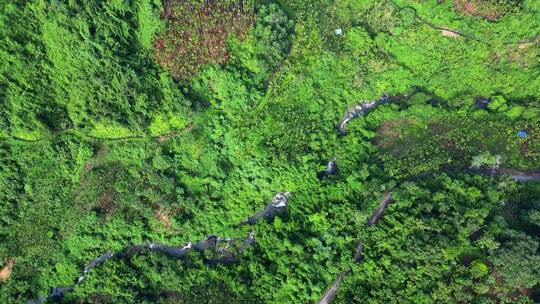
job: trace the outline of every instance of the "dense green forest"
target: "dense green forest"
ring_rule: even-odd
[[[0,0],[0,303],[327,303],[323,295],[338,277],[340,283],[332,303],[540,303],[540,2],[536,0],[113,0]]]

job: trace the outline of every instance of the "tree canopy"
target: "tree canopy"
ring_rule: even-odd
[[[337,278],[341,280],[332,303],[534,303],[540,301],[540,5],[534,0],[317,0],[313,1],[197,0],[26,1],[0,0],[0,219],[0,302],[95,303],[316,303]]]

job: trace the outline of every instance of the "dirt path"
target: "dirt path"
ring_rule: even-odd
[[[490,45],[494,44],[490,41],[481,38],[475,34],[471,34],[448,28],[447,27],[435,24],[420,16],[417,11],[413,6],[406,6],[402,7],[392,0],[384,0],[388,3],[394,7],[399,11],[407,9],[412,11],[414,15],[414,19],[432,29],[445,32],[453,37],[460,36],[464,38]],[[515,42],[509,41],[505,41],[501,44],[510,45],[517,45],[519,46],[528,43],[534,43],[539,36],[538,34],[526,39]]]
[[[489,168],[483,168],[481,169],[471,169],[465,170],[468,172],[490,176],[501,176],[508,175],[513,179],[517,181],[540,181],[540,171],[520,171],[515,169],[509,168],[502,168],[493,170]]]
[[[76,129],[68,129],[56,132],[44,137],[32,140],[23,139],[14,137],[8,137],[0,139],[0,143],[15,144],[36,144],[41,143],[47,141],[52,141],[64,134],[70,133],[75,135],[87,141],[94,142],[98,142],[111,143],[118,142],[135,141],[154,140],[158,142],[162,142],[167,140],[173,137],[182,135],[191,131],[196,127],[196,123],[186,127],[186,128],[155,136],[150,135],[132,136],[113,138],[103,138],[97,137],[87,134],[80,130]]]

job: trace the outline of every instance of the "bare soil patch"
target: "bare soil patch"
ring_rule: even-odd
[[[111,190],[107,190],[102,193],[98,200],[94,209],[107,218],[111,217],[116,211],[117,211],[118,207],[115,201],[116,194],[115,192]]]
[[[444,29],[442,30],[441,31],[441,35],[446,37],[455,38],[460,36],[460,35],[454,32],[449,30]]]
[[[15,264],[15,259],[11,258],[10,257],[7,261],[6,265],[4,267],[0,268],[0,281],[5,282],[8,280],[12,273],[14,264]]]
[[[166,208],[161,205],[154,209],[153,214],[154,219],[158,220],[166,229],[170,229],[172,226],[172,221],[171,219],[174,214],[173,214],[172,210]]]
[[[157,141],[159,142],[163,142],[166,141],[171,138],[182,134],[187,133],[193,130],[194,129],[196,125],[194,124],[193,124],[188,127],[182,130],[177,131],[162,135],[157,137]]]
[[[513,290],[505,292],[496,288],[503,285],[504,280],[498,272],[496,268],[490,263],[489,264],[490,268],[492,271],[490,274],[495,280],[497,286],[495,288],[491,287],[488,293],[494,300],[501,295],[505,295],[517,301],[521,296],[531,297],[533,294],[533,289],[529,288],[526,288],[519,286]]]
[[[409,145],[405,142],[404,137],[403,131],[404,129],[414,125],[415,119],[408,117],[400,118],[394,120],[386,121],[381,125],[377,131],[377,134],[374,140],[374,144],[383,150],[388,152],[395,156],[398,156],[402,154],[407,150]]]

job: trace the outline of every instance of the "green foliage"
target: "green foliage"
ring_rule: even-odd
[[[500,159],[501,157],[497,155],[492,155],[488,152],[484,152],[484,153],[477,155],[472,158],[471,167],[478,168],[485,166],[492,167],[500,164]]]
[[[230,66],[235,67],[235,73],[244,72],[244,81],[258,87],[270,80],[271,75],[282,62],[287,54],[291,46],[291,36],[293,29],[293,21],[289,19],[276,3],[260,6],[257,16],[257,21],[246,39],[240,41],[237,39],[231,39],[228,44],[231,51],[230,54],[231,61]]]
[[[536,210],[531,210],[527,212],[526,216],[526,220],[531,224],[540,227],[540,211]]]
[[[506,240],[503,247],[496,251],[493,259],[493,263],[505,280],[505,283],[513,287],[520,287],[531,288],[540,282],[540,254],[538,256],[539,242],[531,237],[525,234],[512,231],[509,231],[503,235]]]
[[[261,7],[258,13],[258,21],[254,28],[253,33],[256,43],[256,53],[260,55],[269,68],[272,69],[279,65],[290,47],[290,42],[289,38],[293,27],[293,21],[289,19],[279,7],[274,4],[269,4],[271,5]]]
[[[152,136],[156,136],[165,134],[169,133],[173,130],[179,130],[186,127],[186,123],[181,115],[175,115],[173,114],[165,115],[162,114],[155,117],[152,121],[149,126],[149,131]]]
[[[478,261],[473,261],[475,262],[471,263],[470,268],[471,275],[476,279],[486,276],[489,272],[489,270],[487,266],[482,262]]]
[[[92,136],[99,138],[122,138],[131,136],[134,134],[130,130],[120,125],[116,125],[103,123],[97,123],[94,127],[89,134]]]
[[[460,260],[478,250],[478,245],[470,240],[468,236],[481,227],[486,220],[490,210],[496,202],[481,194],[483,189],[491,188],[490,182],[481,178],[477,178],[466,181],[455,179],[443,175],[425,182],[407,183],[394,192],[395,201],[385,211],[384,220],[368,230],[360,231],[361,239],[364,243],[367,260],[354,268],[355,275],[346,292],[342,292],[342,303],[371,301],[388,302],[397,298],[404,299],[412,299],[426,303],[451,302],[480,300],[485,292],[485,286],[472,293],[463,292],[463,288],[478,286],[472,280],[484,280],[489,272],[485,264],[479,261],[473,262],[467,269]],[[448,279],[454,283],[447,285]]]
[[[136,3],[137,11],[137,23],[138,21],[137,36],[138,40],[142,47],[146,49],[151,49],[154,34],[162,28],[162,24],[158,18],[154,11],[154,6],[159,6],[158,1],[152,0],[143,0]]]
[[[491,110],[500,111],[504,111],[508,108],[506,104],[506,100],[501,96],[495,96],[492,101],[488,104],[488,108]]]
[[[518,183],[508,178],[469,173],[470,165],[494,167],[499,155],[502,169],[536,172],[540,166],[540,128],[538,42],[539,6],[531,0],[522,3],[482,1],[506,12],[490,23],[459,10],[456,1],[380,1],[365,0],[256,2],[252,1],[50,1],[12,1],[0,7],[0,83],[0,263],[15,257],[15,265],[9,281],[0,283],[0,303],[22,303],[54,287],[71,285],[88,262],[108,250],[118,250],[128,245],[155,242],[178,245],[214,234],[224,237],[243,237],[254,228],[257,242],[242,255],[238,264],[209,266],[195,253],[186,261],[171,259],[155,252],[146,252],[124,259],[113,259],[90,270],[88,278],[62,301],[88,303],[315,303],[339,273],[350,268],[334,303],[532,303],[539,291],[540,266],[540,188],[536,182]],[[295,192],[284,215],[271,222],[259,221],[254,227],[236,225],[263,208],[277,191]],[[347,135],[339,136],[336,128],[345,113],[360,102],[379,99],[386,92],[394,99],[347,123]],[[365,223],[390,190],[394,199],[376,225],[366,228]],[[438,30],[421,23],[417,17],[441,26],[472,34],[479,39],[445,36]],[[338,172],[321,180],[316,176],[335,156]],[[362,264],[351,262],[358,240],[365,246]],[[493,99],[485,108],[478,108],[478,100]],[[518,129],[528,132],[524,139],[517,135]]]
[[[97,121],[107,120],[126,125],[133,129],[144,128],[152,114],[163,109],[179,111],[188,103],[177,88],[171,92],[157,66],[145,55],[155,31],[159,29],[160,23],[156,16],[159,1],[140,1],[132,5],[121,1],[71,3],[36,1],[26,4],[14,2],[8,5],[2,15],[2,35],[6,39],[2,46],[2,60],[10,63],[2,68],[3,107],[2,129],[14,136],[29,133],[44,133],[43,129],[48,128],[55,131],[71,128],[83,127]]]
[[[354,56],[360,56],[364,55],[368,53],[373,42],[369,34],[364,28],[358,27],[353,27],[346,33],[344,45],[344,49],[349,52]]]

